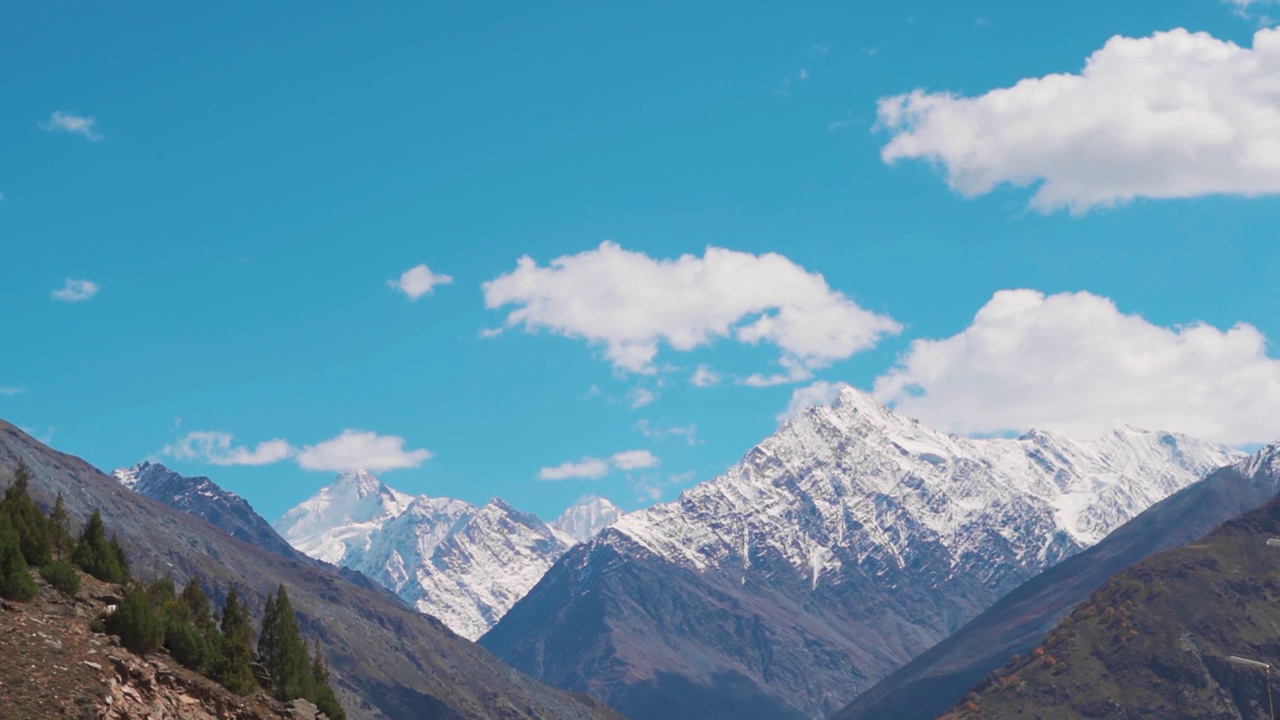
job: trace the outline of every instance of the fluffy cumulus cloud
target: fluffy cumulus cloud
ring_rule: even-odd
[[[381,471],[416,467],[433,455],[425,449],[405,449],[405,439],[397,436],[383,436],[373,432],[348,429],[332,439],[298,449],[284,439],[267,440],[252,447],[235,444],[232,434],[218,431],[193,431],[163,449],[161,454],[178,459],[199,461],[221,466],[240,465],[259,466],[292,459],[303,469],[318,471],[338,471],[358,469]]]
[[[506,325],[533,332],[543,330],[601,345],[608,360],[619,370],[637,373],[656,373],[655,359],[663,343],[675,351],[688,351],[726,337],[747,344],[770,343],[779,349],[785,377],[804,379],[814,370],[873,346],[884,335],[899,332],[900,326],[890,318],[868,311],[840,292],[831,289],[820,274],[809,272],[780,254],[757,255],[708,246],[703,256],[685,255],[675,259],[655,259],[607,241],[595,249],[554,259],[545,267],[528,257],[521,258],[514,270],[483,284],[486,305],[491,308],[516,307],[506,316]]]
[[[793,391],[787,406],[784,411],[777,416],[777,420],[781,422],[793,417],[805,409],[813,406],[830,404],[838,395],[841,389],[848,386],[844,383],[823,381],[817,381],[808,385],[797,388]]]
[[[299,466],[306,470],[335,471],[362,469],[373,471],[383,471],[417,467],[433,455],[427,449],[406,449],[404,437],[377,434],[370,431],[347,429],[335,438],[302,448],[296,458]]]
[[[60,111],[54,111],[48,119],[38,124],[41,129],[52,132],[65,132],[79,135],[92,142],[101,141],[103,137],[96,129],[96,120],[92,117],[78,115],[74,113],[68,113]]]
[[[878,126],[893,135],[881,153],[886,162],[919,158],[941,166],[951,187],[967,197],[985,194],[1002,184],[1037,186],[1030,204],[1043,212],[1063,208],[1076,212],[1140,198],[1186,198],[1216,194],[1252,196],[1280,193],[1280,97],[1275,78],[1280,75],[1280,29],[1259,30],[1250,49],[1200,33],[1178,29],[1141,38],[1114,37],[1087,59],[1083,71],[1032,78],[974,97],[920,90],[879,100]]]
[[[969,434],[1020,432],[1032,428],[1056,430],[1080,437],[1094,436],[1123,424],[1189,433],[1233,444],[1271,442],[1280,437],[1280,361],[1268,356],[1266,338],[1252,325],[1240,324],[1226,330],[1199,323],[1169,328],[1153,324],[1138,315],[1122,313],[1111,300],[1087,293],[1067,293],[1049,296],[1029,289],[1000,291],[977,313],[970,327],[947,339],[914,341],[897,366],[876,381],[874,392],[877,398],[940,429]]]
[[[412,300],[416,300],[425,295],[432,294],[435,286],[452,284],[453,280],[451,276],[432,272],[426,264],[419,264],[403,273],[398,279],[388,281],[389,286],[403,293]]]
[[[100,286],[90,280],[67,278],[62,287],[54,289],[51,293],[51,297],[56,300],[66,302],[79,302],[91,299],[99,292]]]
[[[588,457],[577,461],[566,461],[556,466],[541,468],[537,475],[538,479],[546,481],[554,481],[576,479],[586,479],[597,480],[608,474],[610,470],[609,464],[603,459]]]
[[[194,431],[164,448],[161,452],[170,457],[185,460],[197,460],[220,466],[243,465],[255,466],[270,464],[284,460],[294,455],[295,451],[284,439],[275,439],[262,442],[251,448],[234,444],[231,433],[212,431]]]
[[[659,459],[647,450],[632,450],[615,453],[610,460],[613,466],[620,470],[627,471],[656,467],[659,463]]]
[[[538,480],[553,481],[579,479],[597,480],[604,477],[613,469],[632,471],[653,468],[660,464],[659,459],[647,450],[630,450],[616,453],[606,459],[591,457],[585,457],[577,461],[567,461],[555,466],[541,468],[537,474]]]

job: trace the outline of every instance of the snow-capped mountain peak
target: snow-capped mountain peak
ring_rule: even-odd
[[[599,497],[589,497],[582,500],[566,509],[550,526],[570,544],[574,544],[588,540],[594,537],[604,529],[617,521],[624,513],[607,499]]]
[[[459,634],[474,640],[495,624],[541,577],[560,555],[577,541],[534,516],[517,510],[498,497],[479,507],[452,498],[407,495],[388,487],[366,471],[347,472],[278,520],[275,526],[297,549],[311,556],[360,571],[392,590],[423,612],[435,616]],[[572,529],[581,536],[611,519],[619,511],[606,501],[593,501],[566,511],[566,517],[577,511]]]

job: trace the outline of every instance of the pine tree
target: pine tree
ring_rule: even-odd
[[[321,651],[318,639],[314,643],[314,655],[312,663],[312,674],[314,693],[308,698],[323,712],[332,720],[345,720],[346,716],[329,683],[330,676],[327,663]]]
[[[122,584],[128,582],[130,575],[122,547],[114,540],[106,541],[105,530],[100,512],[95,509],[82,531],[79,539],[72,553],[72,561],[87,573],[102,581]]]
[[[135,653],[142,654],[154,652],[162,646],[165,636],[165,621],[154,606],[146,590],[135,585],[129,588],[118,607],[106,620],[106,629],[108,633],[120,636],[122,645]]]
[[[29,496],[30,472],[25,463],[20,460],[14,475],[14,479],[6,491],[3,501],[0,501],[0,513],[7,515],[16,532],[22,553],[28,565],[41,566],[48,563],[52,558],[52,541],[49,524],[44,514]]]
[[[52,549],[55,560],[66,561],[70,556],[73,545],[73,541],[70,532],[70,521],[61,492],[59,492],[56,498],[55,504],[48,521],[52,543]]]
[[[247,606],[240,601],[238,591],[233,585],[228,593],[221,615],[221,633],[218,674],[219,681],[229,689],[240,694],[247,694],[258,687],[253,675],[251,664],[253,656],[253,630]]]
[[[21,550],[18,537],[7,515],[0,513],[0,598],[22,601],[31,600],[37,594],[37,588],[27,569],[27,565]]]
[[[285,700],[306,697],[314,693],[311,662],[306,646],[300,635],[296,618],[289,601],[285,587],[281,583],[276,593],[268,598],[258,642],[258,660],[264,666],[271,685],[270,689],[278,699]]]

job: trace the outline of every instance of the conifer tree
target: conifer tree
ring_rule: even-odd
[[[121,583],[128,582],[130,575],[122,547],[114,540],[106,541],[105,530],[100,512],[95,509],[82,531],[79,539],[72,553],[72,561],[87,573],[104,582]]]
[[[247,606],[240,601],[238,590],[233,585],[227,595],[221,615],[221,646],[219,656],[218,679],[229,689],[240,694],[247,694],[256,688],[257,684],[254,678],[251,665],[253,654],[253,630]]]
[[[305,643],[302,639],[285,587],[281,583],[276,593],[268,598],[264,611],[263,623],[258,642],[258,660],[263,665],[270,680],[271,690],[278,699],[287,700],[306,697],[313,694],[314,683],[311,664]]]
[[[165,621],[153,604],[148,592],[135,584],[129,588],[118,607],[106,620],[106,629],[109,633],[120,636],[122,644],[131,651],[140,654],[154,652],[162,646],[165,636]]]
[[[0,513],[0,598],[22,601],[31,600],[37,594],[37,589],[27,569],[27,565],[22,553],[16,531],[7,515]]]
[[[6,490],[4,498],[0,503],[0,512],[7,515],[16,533],[22,553],[28,565],[41,566],[48,563],[52,558],[51,549],[52,545],[49,524],[44,514],[29,496],[30,472],[25,463],[20,460],[14,475],[14,480]]]
[[[73,545],[73,541],[70,532],[70,521],[61,492],[56,497],[55,505],[48,519],[53,555],[55,560],[62,561],[69,559]]]

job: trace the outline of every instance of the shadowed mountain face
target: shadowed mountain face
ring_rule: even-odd
[[[1272,447],[1232,467],[1222,469],[1142,513],[1090,549],[1046,571],[1011,592],[983,614],[876,685],[835,716],[835,720],[929,720],[950,707],[987,674],[1003,666],[1013,654],[1027,655],[1076,604],[1116,573],[1153,554],[1198,539],[1219,524],[1267,502],[1280,490],[1280,471],[1265,460],[1280,451]]]
[[[626,515],[600,536],[567,552],[480,642],[515,667],[558,687],[592,693],[636,720],[737,720],[826,717],[1044,569],[1083,550],[1146,508],[1241,457],[1226,447],[1184,436],[1124,428],[1085,443],[1038,431],[1016,439],[973,440],[951,436],[894,413],[865,394],[846,389],[832,407],[813,407],[788,422],[723,476],[684,491],[678,500]]]
[[[617,714],[589,699],[575,697],[544,686],[516,672],[481,649],[448,631],[438,621],[419,615],[379,591],[354,585],[333,571],[286,557],[234,538],[205,521],[134,493],[79,459],[49,449],[8,423],[0,422],[0,478],[8,476],[21,458],[33,470],[32,495],[47,507],[60,492],[73,519],[82,522],[94,508],[100,509],[107,525],[125,547],[136,574],[146,578],[169,572],[180,583],[199,575],[217,602],[233,583],[259,612],[267,592],[284,582],[307,637],[318,637],[331,664],[336,688],[351,718],[407,720],[420,718],[578,720],[617,718]]]
[[[207,477],[185,477],[158,463],[144,462],[131,467],[114,471],[113,475],[121,484],[135,492],[205,520],[236,538],[287,557],[302,559],[306,557],[291,546],[241,497],[220,487]]]
[[[1260,670],[1231,663],[1227,657],[1238,656],[1273,664],[1280,662],[1280,551],[1267,545],[1267,539],[1280,535],[1280,498],[1226,523],[1194,543],[1159,553],[1113,576],[1072,610],[1028,655],[1015,659],[979,684],[945,717],[949,720],[982,720],[1108,718],[1195,718],[1199,720],[1253,720],[1267,717],[1266,677]],[[1272,478],[1280,476],[1280,454],[1272,448],[1271,457],[1254,465]]]

